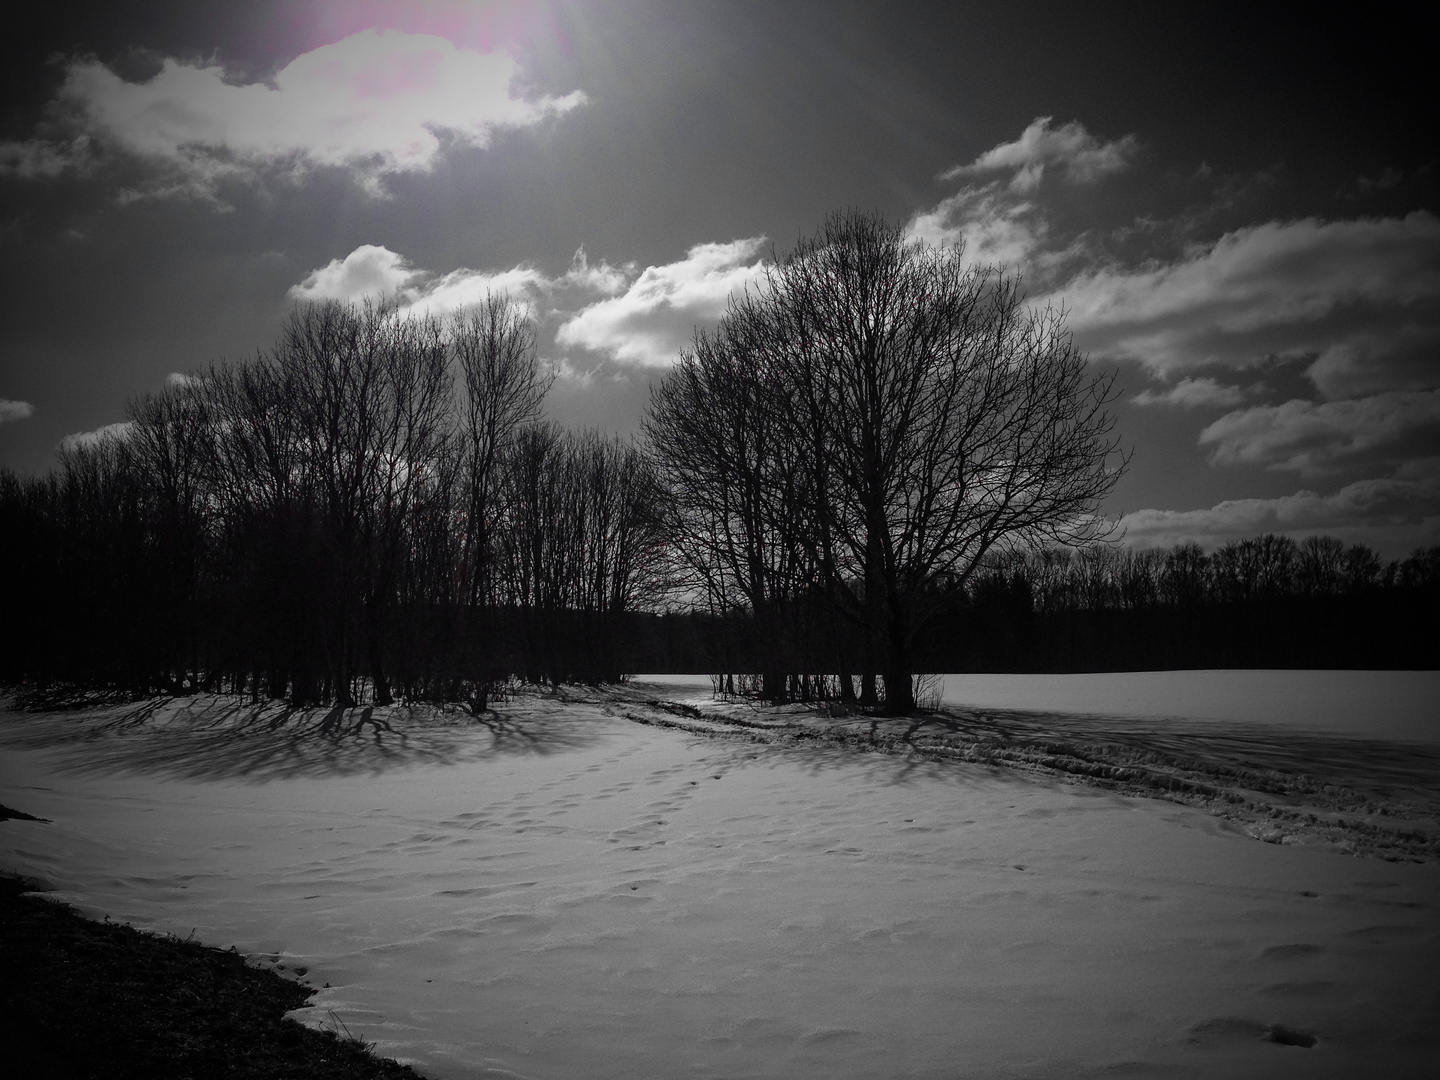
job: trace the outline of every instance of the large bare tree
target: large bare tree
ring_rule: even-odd
[[[730,462],[756,452],[735,427],[696,418],[696,408],[750,408],[726,383],[737,371],[754,373],[747,383],[775,447],[765,466],[751,470],[757,505],[782,502],[790,532],[808,552],[792,564],[820,577],[836,608],[864,628],[885,677],[886,707],[897,714],[914,710],[912,659],[915,636],[944,594],[964,585],[990,553],[1005,545],[1046,540],[1075,543],[1093,539],[1106,529],[1095,513],[1124,466],[1108,410],[1114,376],[1092,371],[1065,331],[1062,313],[1026,307],[1018,279],[1000,269],[968,263],[959,248],[938,248],[910,239],[874,213],[831,214],[817,234],[771,267],[762,287],[733,303],[715,336],[697,335],[696,346],[652,397],[648,429],[681,503],[703,520],[716,496],[716,477],[736,473]],[[732,350],[724,365],[709,364],[706,353],[717,340]]]

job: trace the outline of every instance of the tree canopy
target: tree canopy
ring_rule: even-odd
[[[968,262],[962,249],[916,242],[877,215],[851,211],[828,216],[820,230],[771,267],[761,287],[733,301],[715,332],[700,331],[672,374],[654,390],[645,430],[676,501],[675,533],[696,587],[720,603],[749,607],[778,660],[798,626],[789,615],[804,601],[864,629],[864,656],[836,658],[844,687],[853,668],[884,675],[887,708],[900,714],[914,709],[911,658],[915,635],[947,593],[963,586],[996,548],[1045,540],[1073,543],[1093,540],[1108,528],[1095,513],[1125,465],[1106,405],[1113,399],[1113,374],[1093,372],[1065,330],[1063,312],[1027,308],[1019,279],[1002,268]],[[764,673],[768,697],[782,693],[779,669]]]

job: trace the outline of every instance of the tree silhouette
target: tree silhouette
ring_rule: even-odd
[[[761,288],[732,303],[716,334],[700,334],[675,371],[653,395],[646,429],[676,493],[690,544],[723,553],[759,624],[766,621],[760,602],[817,583],[839,613],[861,627],[885,682],[887,709],[900,714],[914,710],[912,650],[920,626],[1001,546],[1045,540],[1073,543],[1094,539],[1104,528],[1093,513],[1123,468],[1109,412],[1113,376],[1091,374],[1056,312],[1026,309],[1018,280],[1001,270],[967,263],[961,250],[914,242],[877,215],[849,211],[828,217],[818,232],[771,268]],[[770,576],[789,581],[789,589],[761,589]]]

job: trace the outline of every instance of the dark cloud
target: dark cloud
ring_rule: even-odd
[[[1162,390],[1148,388],[1138,393],[1131,399],[1133,404],[1144,407],[1157,405],[1189,409],[1222,407],[1227,408],[1243,403],[1247,394],[1238,386],[1220,384],[1216,379],[1206,376],[1184,378],[1169,388]]]
[[[1315,477],[1338,473],[1357,465],[1396,468],[1422,448],[1440,446],[1440,390],[1419,392],[1395,391],[1362,398],[1318,403],[1295,399],[1276,406],[1259,406],[1229,413],[1208,425],[1198,437],[1201,445],[1210,449],[1213,462],[1222,465],[1253,465]]]
[[[1307,488],[1281,497],[1230,499],[1200,510],[1140,510],[1123,516],[1119,523],[1128,541],[1141,546],[1168,546],[1178,543],[1196,542],[1208,547],[1272,532],[1297,538],[1320,534],[1336,535],[1347,542],[1369,544],[1387,558],[1399,558],[1416,548],[1440,543],[1440,459],[1430,458],[1410,463],[1395,476],[1357,480],[1325,495]]]

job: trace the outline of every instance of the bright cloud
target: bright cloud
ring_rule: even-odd
[[[197,66],[168,58],[158,74],[145,83],[129,83],[93,58],[71,63],[57,103],[59,125],[76,131],[66,142],[34,141],[0,148],[0,169],[32,176],[54,175],[65,161],[81,164],[96,147],[112,148],[159,165],[167,177],[145,193],[211,194],[218,179],[279,167],[295,175],[323,165],[348,169],[372,192],[380,194],[383,176],[430,170],[447,139],[484,147],[495,128],[528,126],[583,105],[586,96],[579,91],[563,96],[516,96],[517,63],[504,52],[484,53],[458,48],[443,37],[367,30],[297,57],[268,83],[228,83],[220,66]]]
[[[94,430],[69,434],[62,439],[59,446],[62,451],[97,445],[108,440],[123,440],[129,437],[134,425],[129,420],[103,426]]]
[[[1000,263],[1047,281],[1061,265],[1084,253],[1076,238],[1061,242],[1053,231],[1041,188],[1054,182],[1070,188],[1088,185],[1129,166],[1139,145],[1132,135],[1113,142],[1102,142],[1076,121],[1053,128],[1050,117],[1036,119],[1017,140],[994,147],[967,165],[955,167],[942,175],[941,180],[963,179],[968,182],[933,208],[916,214],[906,227],[909,235],[935,245],[963,246],[967,262]]]
[[[316,269],[288,291],[291,298],[302,302],[332,300],[348,303],[371,301],[395,303],[403,314],[442,315],[483,302],[488,295],[505,294],[530,308],[537,318],[552,313],[564,298],[578,293],[584,303],[623,291],[629,282],[625,271],[602,262],[592,267],[583,248],[578,249],[566,274],[551,278],[535,268],[523,265],[495,272],[460,268],[440,275],[414,268],[404,256],[379,245],[361,245],[345,256]]]
[[[442,314],[479,303],[489,294],[505,293],[518,301],[529,305],[538,318],[555,311],[565,298],[578,294],[587,302],[596,295],[609,296],[623,290],[627,283],[625,272],[604,262],[592,267],[582,247],[576,252],[570,268],[564,275],[552,278],[531,267],[521,266],[498,272],[477,271],[463,268],[436,277],[409,291],[406,296],[407,310],[420,314]]]
[[[730,296],[762,281],[765,265],[758,255],[766,240],[764,236],[721,243],[700,244],[690,248],[684,260],[647,268],[620,294],[589,305],[559,327],[556,340],[561,347],[577,347],[601,353],[618,362],[645,367],[668,367],[692,340],[696,325],[716,323],[724,311]]]
[[[1272,532],[1298,538],[1322,533],[1335,535],[1348,542],[1369,544],[1387,557],[1400,557],[1416,547],[1440,544],[1440,458],[1415,462],[1394,477],[1356,481],[1328,495],[1305,489],[1279,498],[1226,500],[1208,509],[1182,511],[1149,509],[1125,515],[1120,521],[1127,542],[1142,547],[1167,547],[1177,543],[1196,542],[1210,549],[1227,542]]]
[[[1440,333],[1440,218],[1421,210],[1406,217],[1374,220],[1272,222],[1236,230],[1182,261],[1135,270],[1105,268],[1077,276],[1056,294],[1070,310],[1069,324],[1082,346],[1103,357],[1135,360],[1164,379],[1205,365],[1247,367],[1275,356],[1314,356],[1313,378],[1328,391],[1410,387],[1429,370],[1429,386],[1435,385],[1434,355],[1417,357]]]
[[[1261,406],[1229,413],[1203,429],[1199,437],[1200,445],[1212,447],[1212,462],[1224,465],[1258,465],[1312,476],[1327,473],[1344,464],[1387,456],[1395,458],[1414,448],[1440,446],[1440,391],[1420,392],[1388,392],[1365,398],[1318,403],[1296,399],[1277,406]]]
[[[943,200],[932,210],[916,215],[907,226],[908,235],[936,246],[963,246],[967,261],[978,263],[1002,263],[1008,266],[1024,266],[1043,250],[1049,229],[1045,216],[1036,202],[1017,198],[999,183],[992,183],[981,186],[968,186]]]
[[[1146,389],[1133,396],[1132,403],[1141,406],[1159,405],[1189,409],[1207,407],[1221,407],[1230,408],[1243,402],[1245,394],[1239,387],[1221,384],[1211,377],[1187,378],[1165,390]]]
[[[362,244],[343,259],[334,259],[325,266],[311,271],[302,281],[288,290],[291,298],[302,301],[337,300],[347,302],[356,302],[366,298],[388,298],[396,296],[417,276],[417,271],[410,267],[404,257],[382,246]]]
[[[1015,192],[1028,193],[1037,189],[1047,168],[1070,184],[1086,184],[1125,168],[1135,156],[1139,144],[1132,134],[1112,142],[1103,142],[1086,130],[1082,124],[1073,121],[1056,127],[1052,126],[1052,117],[1040,117],[1033,121],[1016,141],[998,145],[982,154],[968,165],[956,166],[942,175],[945,180],[983,176],[998,172],[1010,174],[1008,185]]]
[[[27,419],[34,413],[34,407],[28,401],[12,400],[0,398],[0,424]]]
[[[731,296],[762,280],[765,265],[759,256],[765,237],[692,246],[683,260],[638,271],[632,263],[617,268],[604,261],[592,264],[582,246],[563,275],[552,277],[526,264],[499,271],[462,268],[439,274],[416,268],[402,255],[380,245],[364,245],[311,271],[288,291],[291,298],[303,302],[335,300],[350,304],[371,300],[395,303],[403,314],[442,315],[482,302],[487,294],[505,293],[528,308],[537,320],[557,325],[555,343],[559,350],[580,349],[621,364],[645,367],[667,367],[692,340],[696,326],[718,322]],[[593,372],[595,364],[560,355],[554,362],[561,373]]]

